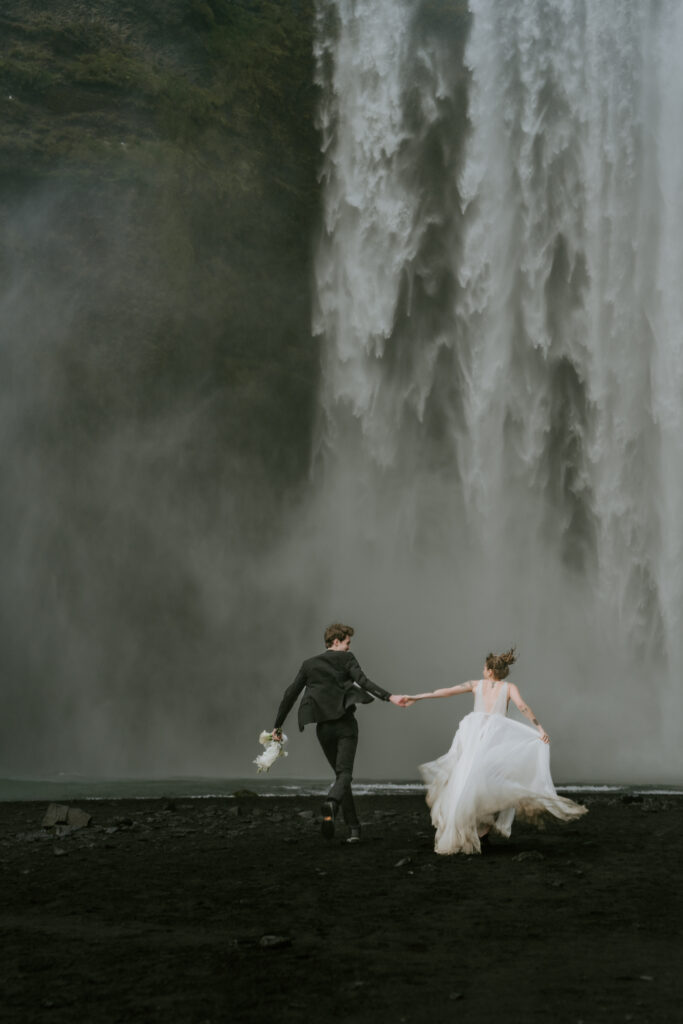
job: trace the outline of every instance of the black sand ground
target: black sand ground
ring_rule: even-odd
[[[322,840],[317,831],[317,801],[306,798],[80,802],[93,817],[90,827],[61,837],[40,828],[46,804],[0,804],[1,929],[4,941],[0,965],[0,1019],[15,1022],[163,1022],[167,1024],[325,1020],[365,1024],[456,1021],[534,1022],[679,1022],[683,1020],[681,930],[683,797],[590,797],[590,814],[572,825],[550,824],[543,833],[518,825],[509,843],[497,842],[482,856],[436,857],[426,807],[419,796],[359,798],[365,840],[357,848]]]

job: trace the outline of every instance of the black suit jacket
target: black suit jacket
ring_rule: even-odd
[[[328,649],[323,653],[304,661],[293,683],[287,688],[279,707],[275,722],[275,728],[281,727],[300,693],[307,688],[300,704],[298,718],[300,731],[307,724],[338,719],[351,707],[358,703],[371,703],[374,697],[388,701],[391,694],[365,676],[354,654],[349,651],[334,651]]]

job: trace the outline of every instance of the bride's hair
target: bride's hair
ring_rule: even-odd
[[[503,680],[508,676],[510,667],[517,659],[516,650],[514,647],[505,652],[500,654],[489,653],[486,657],[485,665],[493,674],[497,680]]]

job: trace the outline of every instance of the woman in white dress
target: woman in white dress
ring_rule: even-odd
[[[517,686],[505,680],[516,657],[514,648],[500,655],[489,654],[486,658],[483,679],[407,697],[405,703],[472,692],[474,696],[474,710],[461,721],[449,751],[437,760],[419,766],[427,788],[426,798],[436,832],[435,853],[481,853],[481,839],[490,832],[509,837],[515,813],[522,819],[537,821],[547,814],[565,821],[576,819],[586,812],[586,808],[558,795],[552,781],[549,762],[549,737],[522,697]],[[534,730],[506,717],[510,699],[535,726]]]

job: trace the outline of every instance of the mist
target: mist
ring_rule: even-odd
[[[29,191],[5,220],[5,271],[0,308],[3,330],[0,402],[4,442],[2,460],[2,659],[5,700],[2,733],[2,772],[12,776],[70,773],[90,775],[224,774],[237,722],[251,706],[268,654],[286,625],[269,627],[257,569],[264,546],[271,542],[288,475],[297,480],[306,459],[294,451],[308,403],[300,401],[301,380],[289,377],[286,362],[268,373],[267,354],[245,353],[250,337],[268,317],[268,304],[226,328],[225,311],[233,301],[228,291],[211,294],[206,287],[207,261],[215,257],[206,238],[194,268],[188,260],[180,272],[177,254],[159,248],[163,225],[135,191],[104,186],[78,190],[64,182]],[[289,290],[288,277],[265,260],[261,269],[273,294]],[[285,335],[299,309],[290,302],[278,311],[278,331]],[[291,443],[282,442],[281,416],[286,415]]]
[[[512,675],[551,737],[553,773],[557,782],[663,782],[680,780],[681,486],[681,152],[678,121],[683,80],[677,64],[683,24],[674,2],[605,10],[583,0],[438,6],[417,0],[320,0],[303,36],[311,62],[279,67],[289,104],[268,84],[258,122],[242,121],[238,141],[226,128],[248,108],[216,100],[216,120],[153,143],[131,140],[86,170],[57,162],[55,173],[8,183],[3,197],[0,375],[2,450],[0,659],[6,700],[0,735],[0,772],[6,776],[244,776],[302,659],[320,651],[325,624],[339,619],[356,627],[353,648],[368,676],[394,693],[414,692],[480,677],[484,655],[516,644],[521,655]],[[358,777],[415,778],[416,765],[443,752],[469,705],[465,697],[400,710],[379,702],[362,708]],[[328,771],[313,737],[299,734],[294,711],[285,726],[291,755],[273,773],[319,778]],[[173,24],[196,62],[202,32]],[[237,31],[226,13],[223,40]]]

